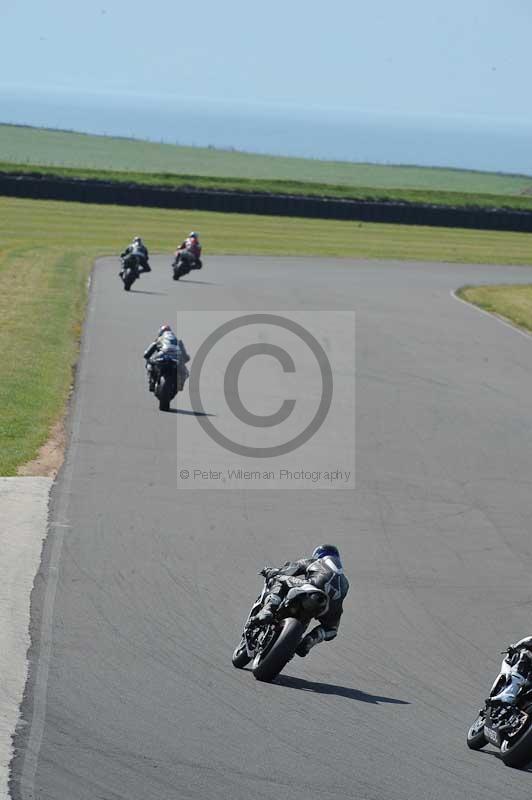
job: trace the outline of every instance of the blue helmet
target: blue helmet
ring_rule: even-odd
[[[338,549],[336,546],[329,544],[322,544],[315,548],[312,554],[312,558],[319,559],[327,557],[331,557],[335,558],[340,559],[340,554]]]

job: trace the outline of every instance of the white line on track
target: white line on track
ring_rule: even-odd
[[[459,297],[455,292],[459,290],[451,290],[450,295],[456,300],[470,308],[498,322],[513,331],[528,339],[532,339],[532,334],[519,328],[515,325],[496,314],[487,311]]]

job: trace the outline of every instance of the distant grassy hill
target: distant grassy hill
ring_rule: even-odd
[[[73,177],[96,178],[171,186],[190,186],[342,197],[400,200],[456,205],[494,206],[532,209],[532,177],[450,169],[362,164],[269,156],[204,148],[184,147],[130,139],[0,124],[0,171],[31,171]]]

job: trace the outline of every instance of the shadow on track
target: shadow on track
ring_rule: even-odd
[[[280,685],[289,688],[329,695],[335,695],[361,702],[376,704],[386,703],[407,705],[409,702],[395,698],[370,694],[353,688],[332,684],[309,681],[295,677],[279,675],[272,685]]]
[[[489,750],[483,750],[476,751],[474,755],[488,756],[492,757],[502,762],[502,757],[500,751]],[[528,762],[528,764],[522,767],[513,767],[516,771],[524,773],[532,773],[532,764]]]
[[[130,292],[133,293],[140,293],[150,295],[155,295],[166,296],[166,292],[151,291],[145,290],[139,290],[131,289]]]
[[[199,412],[191,410],[180,409],[170,408],[167,413],[186,415],[189,415],[199,417],[207,417],[216,416],[215,414],[211,414],[206,412]]]
[[[217,286],[221,284],[207,281],[193,280],[185,280],[181,279],[179,283],[192,284],[199,284]]]

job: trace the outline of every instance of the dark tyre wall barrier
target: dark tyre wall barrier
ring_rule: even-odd
[[[171,209],[185,209],[221,212],[344,220],[511,231],[532,232],[532,211],[415,204],[403,202],[365,201],[292,195],[279,195],[218,190],[176,189],[127,184],[21,175],[4,173],[0,175],[0,195],[6,196],[106,204],[156,207]]]

